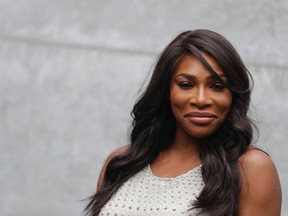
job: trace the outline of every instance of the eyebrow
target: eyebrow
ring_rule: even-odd
[[[175,78],[182,77],[183,77],[189,80],[196,80],[196,77],[193,75],[185,73],[181,73],[177,75],[176,74]],[[226,74],[222,74],[223,73],[219,74],[217,74],[221,79],[223,78],[226,79],[228,78],[224,75]],[[209,80],[215,79],[215,75],[214,77],[212,74],[206,78]]]

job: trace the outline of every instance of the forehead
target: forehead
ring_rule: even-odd
[[[183,73],[184,72],[186,73],[191,72],[189,73],[205,72],[211,75],[211,73],[206,65],[194,55],[187,55],[182,58],[177,65],[174,71],[174,76],[179,73]],[[209,55],[203,52],[200,52],[202,56],[210,66],[218,75],[223,76],[225,75],[223,71],[215,59]]]

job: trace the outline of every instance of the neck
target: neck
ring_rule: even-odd
[[[191,137],[191,136],[181,129],[177,129],[176,132],[174,140],[172,144],[168,150],[168,152],[172,153],[175,155],[179,155],[179,157],[188,159],[189,158],[193,157],[195,159],[201,160],[199,159],[200,149],[200,145],[203,144],[204,140]]]
[[[158,156],[153,162],[151,168],[157,173],[161,176],[162,174],[167,177],[167,173],[169,173],[173,176],[177,176],[178,174],[182,174],[201,164],[199,146],[203,143],[198,139],[193,139],[191,136],[181,129],[177,129],[174,140],[171,146],[167,149],[161,152]]]

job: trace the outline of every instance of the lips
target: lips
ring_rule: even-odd
[[[195,124],[201,125],[205,125],[210,123],[216,119],[217,117],[217,116],[211,113],[203,112],[191,112],[187,114],[183,117],[187,118],[190,121]]]

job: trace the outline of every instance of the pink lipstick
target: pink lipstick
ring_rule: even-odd
[[[191,112],[187,114],[186,113],[185,118],[186,118],[190,121],[195,124],[204,125],[208,124],[215,120],[217,117],[217,116],[211,113],[203,112]]]

